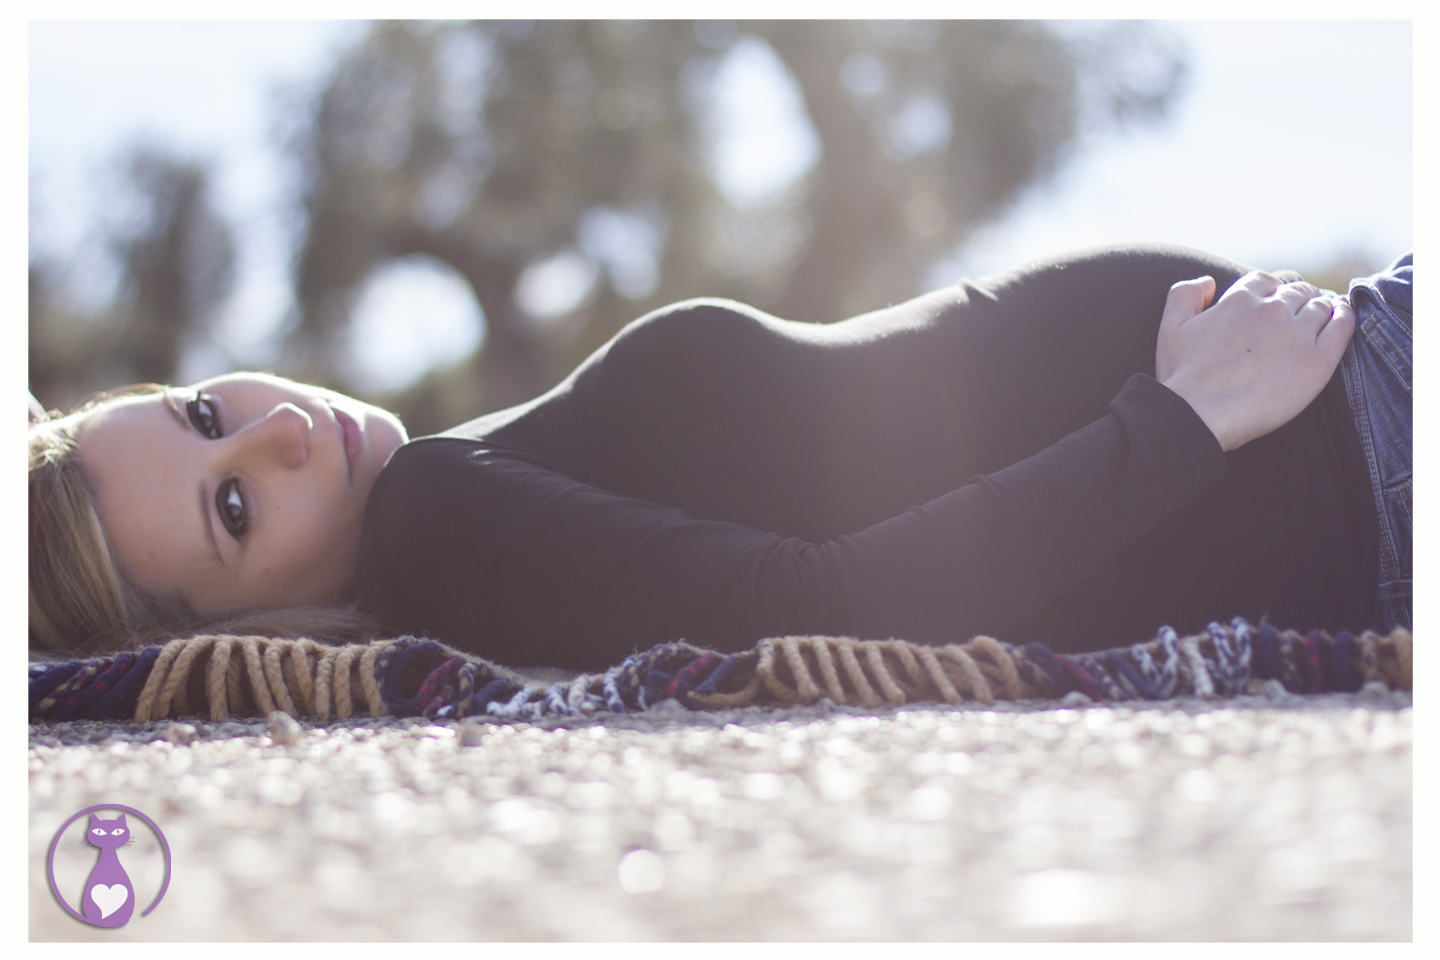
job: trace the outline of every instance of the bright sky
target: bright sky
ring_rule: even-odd
[[[1019,259],[1097,242],[1151,239],[1181,242],[1266,268],[1319,266],[1344,251],[1366,252],[1381,266],[1412,246],[1412,77],[1410,24],[1396,21],[1207,21],[1176,24],[1190,43],[1194,65],[1190,88],[1164,125],[1118,137],[1084,154],[1049,187],[1035,191],[1004,221],[974,239],[967,254],[975,270],[1006,266]]]
[[[172,149],[213,161],[217,205],[236,227],[241,248],[237,288],[224,325],[228,340],[240,355],[264,359],[264,339],[291,306],[286,272],[292,235],[286,203],[289,182],[274,137],[275,97],[316,82],[347,42],[363,34],[364,24],[352,21],[31,21],[30,26],[30,143],[32,245],[61,252],[74,249],[91,223],[106,214],[99,202],[107,163],[126,143],[154,139]],[[92,267],[77,280],[94,279],[96,297],[103,297],[109,278]],[[201,357],[195,379],[213,373]]]
[[[936,282],[1004,266],[1047,253],[1106,241],[1160,239],[1186,243],[1261,266],[1318,266],[1352,250],[1382,263],[1411,246],[1411,35],[1408,21],[1210,22],[1173,24],[1190,44],[1193,68],[1189,88],[1165,124],[1106,139],[1080,154],[1053,184],[1036,190],[934,274]],[[107,159],[123,144],[145,136],[215,161],[217,202],[241,233],[240,282],[224,323],[227,344],[242,361],[265,362],[266,339],[290,305],[286,273],[290,239],[284,166],[273,143],[273,99],[281,90],[313,82],[364,24],[332,21],[165,22],[38,21],[30,24],[30,142],[32,244],[58,253],[74,249],[100,211],[98,181]],[[361,302],[356,358],[376,386],[399,386],[432,363],[466,352],[480,336],[479,313],[455,278],[425,267],[402,266],[385,272]],[[815,146],[795,120],[797,107],[767,57],[750,48],[736,55],[719,102],[732,133],[718,152],[719,175],[732,195],[752,195],[804,170]],[[215,372],[219,357],[198,355],[189,360],[191,377]],[[85,273],[103,293],[105,277],[93,264]]]

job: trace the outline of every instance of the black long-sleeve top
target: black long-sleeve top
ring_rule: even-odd
[[[1366,626],[1374,615],[1374,534],[1359,451],[1338,378],[1296,422],[1228,456],[1184,400],[1152,379],[1156,328],[1170,283],[1208,273],[1225,289],[1245,268],[1189,251],[1151,247],[1101,251],[961,284],[885,310],[829,325],[790,323],[725,300],[688,301],[630,324],[553,391],[529,403],[402,446],[376,480],[367,508],[360,563],[368,603],[396,631],[430,635],[504,663],[596,669],[658,642],[680,639],[732,651],[767,636],[817,633],[948,642],[983,633],[1075,650],[1135,642],[1166,621],[1183,629],[1239,614],[1299,626]]]

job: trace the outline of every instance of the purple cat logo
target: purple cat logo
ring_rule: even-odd
[[[141,914],[145,916],[155,909],[168,888],[171,864],[168,843],[159,827],[146,815],[135,809],[118,804],[104,804],[86,808],[72,816],[54,835],[47,859],[47,875],[56,900],[76,918],[100,927],[121,927],[131,919],[135,903],[134,887],[119,858],[119,849],[135,841],[125,814],[131,814],[148,824],[158,838],[165,855],[164,881],[154,901]],[[89,814],[85,841],[100,850],[98,861],[86,880],[79,913],[70,906],[61,894],[55,880],[53,866],[55,851],[67,828],[78,819]],[[97,811],[124,811],[115,819],[102,819],[95,815]]]

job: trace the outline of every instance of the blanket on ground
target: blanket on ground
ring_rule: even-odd
[[[1412,689],[1411,633],[1400,627],[1387,635],[1287,631],[1237,618],[1183,638],[1166,626],[1149,642],[1084,654],[1056,654],[1037,642],[1020,647],[982,636],[960,644],[929,646],[905,641],[813,636],[766,639],[744,652],[725,654],[680,642],[658,645],[602,672],[545,683],[432,640],[410,637],[331,647],[306,639],[203,635],[108,655],[29,667],[30,722],[94,719],[142,721],[199,714],[214,720],[279,712],[325,720],[356,715],[513,719],[642,711],[666,701],[690,710],[830,701],[871,707],[920,701],[993,703],[997,699],[1058,698],[1077,692],[1094,701],[1236,696],[1272,681],[1291,693],[1351,692],[1377,680],[1392,689]]]

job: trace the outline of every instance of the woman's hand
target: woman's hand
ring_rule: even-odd
[[[1336,368],[1355,327],[1355,313],[1346,299],[1324,297],[1308,282],[1284,283],[1266,272],[1254,271],[1242,277],[1211,307],[1216,282],[1208,276],[1174,284],[1169,293],[1159,329],[1155,377],[1188,402],[1227,452],[1276,429],[1300,413],[1322,390]]]

